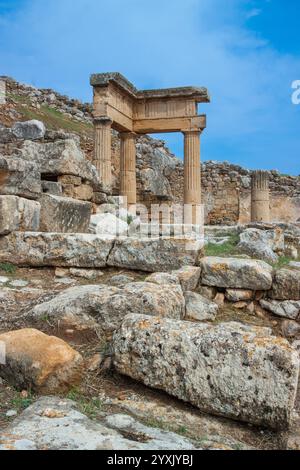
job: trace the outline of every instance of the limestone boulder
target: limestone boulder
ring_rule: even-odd
[[[117,451],[125,450],[129,451],[140,450],[201,450],[200,446],[188,439],[173,432],[160,430],[156,427],[147,426],[139,422],[127,414],[110,414],[93,421],[78,410],[77,404],[73,401],[56,397],[42,397],[22,413],[20,417],[16,418],[11,425],[0,433],[0,450],[73,450],[96,450]]]
[[[0,156],[0,195],[14,195],[30,199],[37,199],[41,193],[41,178],[38,166],[35,162],[29,162],[13,157],[6,157]]]
[[[27,231],[25,230],[35,231],[39,231],[40,215],[40,206],[39,202],[34,201],[18,197],[19,196],[0,196],[0,235],[6,235],[14,231]]]
[[[188,241],[184,239],[168,238],[147,238],[143,239],[119,238],[116,241],[113,249],[109,256],[108,263],[109,266],[130,269],[134,269],[148,272],[169,271],[179,269],[183,266],[189,265],[193,266],[198,262],[201,251],[201,244],[196,241]]]
[[[207,413],[219,415],[253,424],[276,429],[286,429],[290,423],[291,415],[295,402],[299,373],[299,356],[297,351],[290,346],[286,340],[271,336],[271,329],[246,326],[239,323],[227,323],[215,325],[185,322],[132,314],[126,317],[121,327],[114,335],[114,364],[117,371],[156,389],[162,390],[182,400],[190,403]]]
[[[176,285],[180,285],[179,279],[176,274],[168,273],[153,273],[144,280],[147,282],[154,283],[160,285],[167,284]]]
[[[240,253],[244,253],[254,258],[263,260],[270,263],[276,263],[278,260],[278,255],[275,253],[279,251],[283,252],[284,248],[284,234],[281,229],[269,230],[262,230],[254,228],[250,228],[243,231],[240,235],[240,241],[237,247]]]
[[[30,162],[35,162],[38,166],[41,174],[58,176],[63,175],[69,175],[78,176],[92,184],[94,189],[99,189],[100,185],[98,174],[96,168],[92,165],[90,161],[86,159],[77,140],[73,139],[61,139],[53,142],[45,143],[26,141],[20,151],[20,157],[24,160]]]
[[[15,140],[15,137],[12,132],[11,129],[4,126],[0,124],[0,143],[6,144]]]
[[[99,235],[116,237],[117,236],[126,236],[129,228],[128,224],[121,219],[110,213],[105,213],[101,214],[93,214],[90,220],[90,225],[89,229],[90,233],[95,233]]]
[[[185,295],[186,307],[185,319],[193,321],[211,321],[215,320],[219,309],[219,307],[216,303],[212,302],[206,298],[195,292],[191,292],[187,291],[184,295]]]
[[[55,337],[48,336],[37,330],[31,329],[23,329],[25,330],[12,331],[0,335],[0,340],[5,346],[5,364],[0,365],[0,376],[19,389],[31,389],[43,393],[54,393],[68,390],[79,383],[82,377],[83,365],[83,360],[80,354],[73,349],[65,342]]]
[[[275,315],[293,320],[297,320],[300,316],[300,301],[294,301],[288,300],[284,301],[270,300],[261,299],[260,302],[261,307]]]
[[[201,274],[201,269],[200,267],[192,266],[183,266],[182,268],[178,270],[173,272],[179,279],[183,291],[194,291],[197,287],[198,286]]]
[[[231,302],[237,302],[250,301],[254,299],[254,297],[255,293],[251,290],[235,289],[227,289],[225,295],[226,299]]]
[[[254,290],[269,290],[272,286],[272,267],[263,261],[246,259],[232,258],[207,257],[201,260],[202,273],[201,282],[203,285],[226,288]]]
[[[280,269],[275,272],[273,285],[270,297],[276,300],[300,300],[300,271],[293,269]]]
[[[74,199],[51,195],[44,194],[39,200],[41,207],[40,231],[45,232],[72,233],[88,233],[91,214],[91,203],[80,201]]]
[[[79,332],[88,331],[100,331],[109,336],[118,328],[127,314],[131,312],[179,319],[184,317],[185,301],[180,286],[158,285],[145,282],[126,284],[120,288],[106,285],[89,285],[72,287],[64,291],[49,301],[35,306],[28,314],[28,318],[39,323],[43,318],[47,317],[51,323],[55,325],[59,323],[60,331],[73,329]]]
[[[46,133],[46,129],[44,123],[40,121],[36,120],[31,120],[29,121],[21,122],[17,122],[13,125],[12,130],[13,135],[18,139],[27,140],[36,140],[43,139]]]
[[[16,265],[41,267],[44,266],[65,267],[86,268],[100,268],[105,267],[109,254],[111,251],[114,243],[112,239],[105,239],[95,235],[81,234],[46,233],[36,232],[16,232],[4,237],[0,237],[0,262],[10,262]]]

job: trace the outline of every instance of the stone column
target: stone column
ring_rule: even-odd
[[[201,175],[200,152],[200,138],[201,130],[185,131],[184,134],[184,202],[185,206],[184,221],[185,224],[200,224],[201,204]]]
[[[93,165],[97,168],[101,183],[105,189],[111,189],[112,181],[111,156],[111,128],[112,122],[110,118],[106,117],[100,118],[94,118],[94,152]]]
[[[128,210],[134,214],[136,210],[136,190],[137,192],[136,183],[136,151],[135,142],[136,134],[132,132],[120,133],[121,143],[120,168],[120,192],[121,196],[125,196],[127,199]]]
[[[252,183],[251,206],[251,222],[263,222],[270,223],[270,202],[269,181],[269,177],[267,172],[261,171],[255,171],[252,175]]]

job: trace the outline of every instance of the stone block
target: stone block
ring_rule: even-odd
[[[38,202],[18,197],[19,196],[0,196],[0,235],[6,235],[14,231],[39,231],[40,215],[40,205]]]
[[[91,204],[86,202],[80,201],[74,199],[45,194],[40,198],[41,210],[40,231],[47,232],[70,233],[88,233],[91,214]]]

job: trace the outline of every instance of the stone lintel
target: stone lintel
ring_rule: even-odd
[[[92,74],[90,80],[90,84],[94,87],[107,87],[111,81],[128,93],[134,98],[140,100],[150,99],[179,98],[193,99],[199,103],[210,103],[210,96],[207,89],[204,87],[184,87],[148,90],[137,90],[134,85],[130,82],[121,74],[117,72],[112,73]]]

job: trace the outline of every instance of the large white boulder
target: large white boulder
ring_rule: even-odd
[[[91,216],[90,225],[90,233],[95,233],[99,235],[116,237],[117,236],[126,236],[128,231],[128,224],[124,221],[111,213],[107,213],[99,214],[99,213]]]
[[[27,316],[38,323],[46,316],[52,324],[59,324],[60,330],[74,329],[78,331],[102,331],[105,335],[109,335],[118,328],[125,317],[129,312],[179,319],[184,317],[185,302],[180,286],[154,284],[146,282],[124,284],[121,288],[105,285],[91,285],[71,287],[59,294],[51,300],[36,306]]]
[[[118,372],[129,376],[153,388],[159,389],[196,406],[202,411],[276,429],[286,429],[289,424],[296,397],[299,373],[299,356],[297,351],[290,346],[286,340],[271,336],[271,329],[246,326],[239,323],[226,323],[215,325],[177,321],[168,319],[132,314],[126,317],[121,327],[114,335],[114,364]]]
[[[36,120],[31,120],[29,121],[21,122],[17,122],[13,125],[12,130],[13,135],[18,139],[29,140],[36,140],[43,139],[46,133],[46,129],[44,123],[40,121]]]
[[[43,397],[28,408],[7,428],[0,432],[0,450],[84,450],[105,450],[110,451],[125,450],[129,451],[138,450],[173,450],[201,450],[200,446],[187,438],[169,431],[164,431],[154,427],[144,425],[128,415],[120,414],[111,414],[96,421],[89,418],[78,410],[77,404],[73,401],[56,397]],[[131,438],[136,435],[136,439]]]

